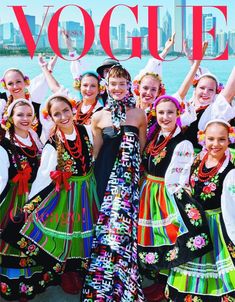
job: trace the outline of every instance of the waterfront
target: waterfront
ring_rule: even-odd
[[[178,89],[184,78],[190,66],[188,61],[184,56],[173,61],[163,62],[163,83],[164,81],[168,93],[173,93]],[[0,73],[3,74],[4,70],[14,67],[22,70],[24,74],[25,74],[32,78],[40,73],[40,68],[38,65],[36,57],[31,60],[30,57],[18,56],[0,56],[1,68]],[[233,66],[235,66],[235,58],[232,57],[225,61],[217,60],[203,60],[202,66],[206,67],[218,77],[219,81],[225,84],[228,76],[230,73]],[[55,68],[54,74],[59,83],[70,90],[71,92],[76,93],[72,87],[72,76],[70,72],[70,62],[59,58]],[[138,73],[138,71],[144,67],[150,57],[148,56],[143,56],[142,59],[134,58],[121,62],[127,69],[133,77]],[[93,55],[84,57],[81,61],[84,70],[95,70],[106,57],[107,56],[91,56]],[[168,57],[167,60],[172,60],[174,57]],[[121,60],[127,58],[119,56]]]

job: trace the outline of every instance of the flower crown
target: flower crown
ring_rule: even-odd
[[[198,142],[201,146],[205,147],[205,130],[199,130],[197,134]],[[228,138],[231,144],[235,143],[235,127],[229,126],[228,129]]]
[[[82,79],[85,75],[90,74],[91,76],[94,75],[97,79],[98,77],[98,85],[99,93],[100,95],[104,94],[105,90],[106,90],[105,85],[105,80],[101,78],[101,77],[98,73],[91,71],[93,72],[87,72],[80,75],[79,77],[74,79],[73,86],[74,88],[80,91],[81,89],[81,83]]]
[[[146,76],[150,75],[154,77],[160,81],[160,84],[158,93],[158,97],[166,94],[166,91],[164,83],[162,83],[162,79],[161,79],[160,75],[152,72],[148,72],[144,74],[143,74],[141,78],[139,79],[135,79],[132,84],[134,94],[137,96],[140,96],[139,87],[139,86],[141,83],[142,79]]]
[[[30,85],[30,80],[28,76],[25,76],[23,77],[25,85],[28,86]],[[7,89],[6,84],[4,77],[1,79],[1,86],[5,89]]]
[[[216,83],[216,94],[219,94],[224,88],[224,87],[223,83],[219,82],[218,81],[217,79],[213,74],[209,73],[205,73],[201,75],[198,75],[196,74],[192,82],[193,87],[195,88],[198,84],[199,80],[204,77],[209,77],[214,79]]]
[[[75,99],[70,99],[64,96],[62,96],[68,100],[72,107],[72,111],[74,115],[75,114],[77,109],[77,103]],[[42,109],[42,114],[44,118],[44,119],[49,120],[50,118],[49,111],[48,113],[47,107],[46,109],[47,105],[45,108]],[[49,99],[48,101],[45,103],[48,103]]]

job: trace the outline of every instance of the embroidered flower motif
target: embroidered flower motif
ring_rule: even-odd
[[[161,152],[154,157],[153,162],[155,165],[156,165],[161,162],[162,159],[165,158],[165,157],[167,153],[166,148],[167,150],[166,146],[162,151],[161,149]]]
[[[20,293],[25,293],[27,295],[32,295],[33,290],[33,286],[31,286],[27,285],[22,282],[21,282],[19,286]]]
[[[158,262],[159,260],[159,258],[158,253],[154,252],[148,252],[150,253],[142,252],[141,252],[140,251],[139,256],[143,263],[149,264],[153,264]]]
[[[186,244],[187,247],[192,251],[194,251],[200,249],[204,247],[209,243],[208,239],[208,235],[207,235],[204,233],[202,233],[202,234],[195,237],[191,237]]]
[[[227,295],[221,298],[223,299],[220,301],[225,302],[234,302],[235,300],[235,298],[234,298],[230,296]]]
[[[189,294],[184,298],[184,302],[203,302],[203,300],[197,296],[192,297],[194,296],[191,295]]]
[[[36,256],[38,254],[39,250],[38,246],[37,248],[35,244],[30,244],[28,247],[28,251],[27,249],[26,254],[29,254],[31,256],[35,255]]]
[[[199,211],[196,207],[195,205],[191,204],[189,204],[189,203],[185,205],[185,211],[190,219],[190,221],[193,225],[198,226],[202,224],[202,220],[201,215]]]
[[[235,258],[235,246],[230,242],[227,247],[230,254],[232,258]]]
[[[166,261],[172,261],[178,258],[179,247],[178,249],[178,247],[174,247],[173,249],[169,251],[166,255]]]
[[[42,200],[40,196],[38,196],[36,197],[23,207],[24,212],[29,213],[30,213],[35,209],[35,205],[36,207],[38,203]]]
[[[62,268],[62,267],[59,263],[55,263],[57,264],[53,267],[53,270],[57,273],[61,272]]]
[[[10,285],[5,284],[7,283],[1,282],[0,283],[0,289],[1,293],[5,294],[6,295],[10,295],[11,294],[11,290],[9,286]]]
[[[22,249],[26,247],[28,243],[28,241],[26,241],[26,239],[22,237],[20,241],[17,242],[17,243],[20,247]]]
[[[31,266],[33,264],[33,260],[31,258],[27,257],[28,258],[21,258],[19,264],[21,267]]]

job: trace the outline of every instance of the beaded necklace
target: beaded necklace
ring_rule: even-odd
[[[31,158],[35,158],[37,154],[38,149],[35,142],[34,141],[30,132],[29,133],[30,140],[32,144],[32,146],[30,146],[26,145],[19,140],[14,133],[13,140],[14,138],[14,140],[18,145],[23,153],[27,156]],[[25,148],[29,149],[34,154],[30,154],[25,150],[24,150]]]
[[[81,109],[83,104],[83,102],[81,102],[78,106],[76,114],[76,120],[78,123],[79,124],[86,124],[89,119],[90,119],[94,109],[97,103],[97,99],[94,104],[92,104],[88,111],[86,113],[82,113]]]
[[[154,156],[158,155],[166,146],[169,141],[173,136],[177,127],[175,125],[175,127],[170,133],[167,137],[165,137],[163,141],[159,144],[155,144],[158,138],[160,130],[156,133],[153,139],[149,144],[146,149],[146,152]]]
[[[226,158],[226,157],[225,153],[222,158],[219,161],[217,165],[208,172],[203,172],[203,168],[207,159],[208,159],[208,152],[203,158],[199,165],[198,174],[198,178],[200,181],[205,182],[207,181],[216,175],[219,170],[223,164]]]

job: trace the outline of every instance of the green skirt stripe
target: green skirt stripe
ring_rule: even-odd
[[[212,241],[214,247],[212,251],[201,257],[199,257],[190,262],[188,262],[175,268],[171,269],[167,282],[169,286],[181,293],[187,293],[197,295],[202,295],[220,297],[235,291],[235,268],[226,244],[223,234],[221,224],[221,212],[220,208],[215,210],[206,211],[206,215],[208,220]]]

